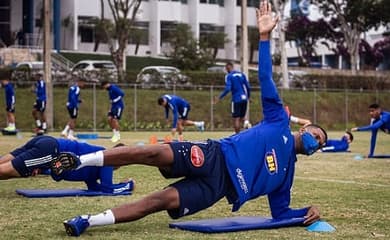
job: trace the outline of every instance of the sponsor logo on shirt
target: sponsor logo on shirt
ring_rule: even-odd
[[[246,195],[249,191],[247,185],[245,181],[244,176],[241,169],[239,168],[237,168],[236,171],[236,176],[239,182],[240,186],[240,187],[244,192]]]
[[[191,147],[191,162],[194,167],[199,167],[203,166],[204,162],[204,155],[200,147],[195,145]]]
[[[271,152],[267,152],[265,156],[265,165],[270,175],[273,175],[278,172],[278,166],[277,161],[276,154],[274,149],[273,148]]]

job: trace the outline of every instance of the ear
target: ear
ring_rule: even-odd
[[[304,126],[300,128],[299,131],[300,134],[303,134],[306,130],[305,131],[305,126]]]

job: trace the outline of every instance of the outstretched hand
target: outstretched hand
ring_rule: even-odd
[[[261,39],[269,39],[269,35],[271,32],[275,27],[279,20],[279,16],[273,17],[272,14],[272,8],[271,4],[267,1],[261,1],[259,5],[259,9],[256,9],[257,23],[260,36]]]
[[[318,208],[314,206],[310,206],[310,207],[305,217],[305,221],[302,223],[305,225],[309,225],[315,222],[320,219],[320,212]]]

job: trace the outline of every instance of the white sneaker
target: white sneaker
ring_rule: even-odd
[[[61,134],[61,136],[67,138],[67,134],[68,135],[66,131],[62,131]]]
[[[16,127],[14,126],[9,126],[3,129],[6,131],[11,132],[12,132],[16,131]]]
[[[113,135],[112,139],[111,137],[111,142],[115,143],[119,141],[120,141],[120,135]]]
[[[67,138],[68,139],[73,141],[77,141],[78,139],[78,138],[72,135],[68,135]]]
[[[247,129],[251,128],[252,126],[252,124],[247,120],[245,120],[244,124],[244,128]]]
[[[205,127],[205,122],[203,121],[201,121],[198,126],[197,126],[199,131],[203,132],[205,129],[204,125]]]

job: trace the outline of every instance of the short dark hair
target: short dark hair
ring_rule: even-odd
[[[369,108],[376,109],[380,108],[380,105],[376,103],[374,103],[370,105]]]
[[[2,70],[4,71],[0,71],[0,80],[10,80],[11,75],[11,71],[9,70]]]
[[[225,66],[229,66],[233,67],[234,66],[232,62],[228,61],[230,62],[227,62]]]
[[[103,87],[110,82],[107,81],[105,80],[101,82],[101,87]]]
[[[349,135],[350,140],[352,143],[354,136],[353,138],[353,134],[349,131],[344,132]]]
[[[159,97],[157,101],[158,105],[162,105],[165,101],[164,97]]]

